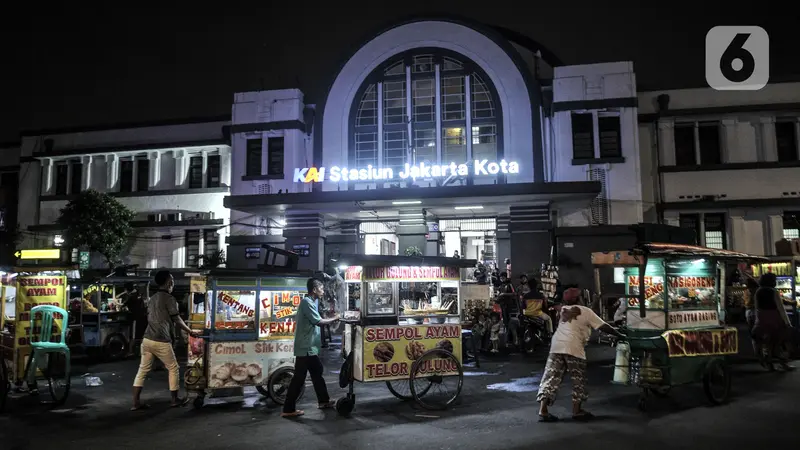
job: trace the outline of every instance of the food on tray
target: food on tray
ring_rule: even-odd
[[[375,347],[373,351],[373,355],[376,360],[380,362],[389,362],[393,358],[395,350],[392,344],[387,342],[379,342]]]
[[[454,300],[443,302],[440,307],[433,307],[432,304],[420,302],[420,308],[415,308],[412,301],[408,300],[403,300],[402,303],[404,315],[427,315],[440,314],[444,315],[449,313],[449,310],[455,302]]]
[[[437,348],[445,350],[451,353],[454,351],[454,347],[452,342],[450,340],[444,339],[440,341],[439,341],[436,346]]]
[[[419,359],[426,351],[424,344],[418,341],[412,341],[407,344],[405,351],[408,358],[413,361]]]
[[[256,363],[233,363],[229,362],[217,366],[211,370],[212,376],[208,386],[212,388],[250,386],[260,383],[263,373],[263,369],[261,365]]]

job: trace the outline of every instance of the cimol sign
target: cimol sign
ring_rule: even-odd
[[[498,162],[485,160],[475,160],[470,168],[469,164],[457,164],[453,162],[446,165],[434,165],[423,163],[413,165],[406,163],[396,176],[394,169],[377,167],[369,165],[365,168],[350,168],[337,166],[327,167],[294,168],[293,182],[308,183],[329,181],[333,182],[348,181],[386,181],[398,179],[417,179],[446,178],[452,176],[490,176],[502,174],[518,174],[520,170],[519,164],[513,161],[509,162],[502,160]]]

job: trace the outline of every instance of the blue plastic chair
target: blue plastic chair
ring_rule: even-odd
[[[35,376],[37,367],[36,360],[41,357],[46,357],[51,353],[60,353],[65,355],[65,375],[69,380],[70,372],[70,350],[66,342],[66,336],[68,325],[68,312],[61,308],[50,305],[40,305],[31,309],[30,314],[30,325],[28,337],[32,350],[27,369],[26,377],[30,385],[35,384]],[[53,340],[56,323],[55,314],[60,314],[63,319],[59,340]],[[37,317],[40,323],[40,332],[37,336],[38,340],[34,342],[34,328]]]

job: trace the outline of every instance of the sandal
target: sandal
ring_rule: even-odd
[[[300,410],[295,410],[297,411],[286,413],[288,412],[283,412],[281,413],[281,417],[286,418],[291,418],[298,417],[304,415],[304,411]]]
[[[319,409],[329,409],[335,407],[336,403],[337,402],[332,400],[324,403],[320,403],[318,406]]]
[[[595,417],[594,415],[587,411],[582,410],[577,414],[572,415],[573,420],[580,421],[586,421],[590,420]]]
[[[139,406],[135,406],[130,409],[130,411],[137,411],[150,409],[151,406],[148,404],[140,404]]]
[[[558,417],[552,414],[548,414],[546,415],[540,415],[539,418],[539,422],[546,422],[544,423],[552,422],[556,422],[560,419]]]
[[[177,403],[171,403],[169,406],[173,408],[186,406],[190,401],[189,397],[184,397],[186,398],[180,399],[179,398]]]

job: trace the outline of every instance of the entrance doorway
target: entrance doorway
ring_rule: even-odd
[[[470,219],[443,219],[439,221],[439,229],[443,239],[439,249],[443,255],[452,257],[456,251],[462,258],[479,260],[486,264],[496,265],[496,218],[474,218]]]
[[[385,221],[383,222],[362,222],[359,226],[359,236],[364,244],[364,255],[397,255],[398,239],[396,232],[398,221]]]

